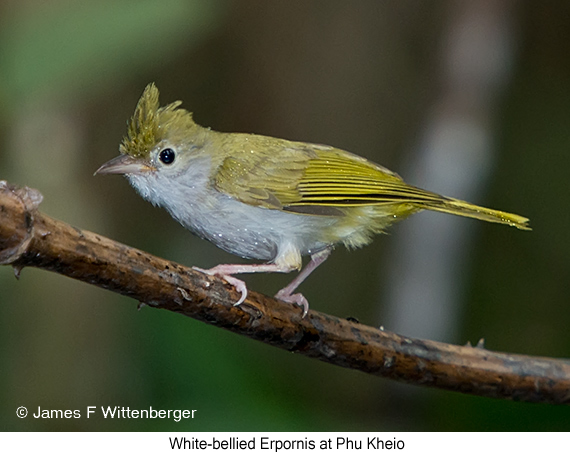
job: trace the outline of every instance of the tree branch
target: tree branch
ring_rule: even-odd
[[[154,256],[88,231],[83,231],[41,213],[36,209],[43,198],[38,191],[28,188],[17,188],[0,180],[0,264],[12,264],[18,276],[22,267],[31,266],[53,271],[133,298],[149,306],[179,313],[284,349],[333,364],[404,382],[490,397],[557,404],[570,404],[570,361],[493,352],[479,347],[460,346],[409,338],[311,310],[303,320],[299,308],[251,291],[241,306],[233,306],[240,296],[221,280]]]

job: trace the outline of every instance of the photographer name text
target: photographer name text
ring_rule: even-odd
[[[131,409],[130,407],[116,406],[87,406],[83,412],[79,409],[68,409],[64,410],[60,409],[45,409],[40,406],[30,414],[37,419],[79,419],[83,417],[88,419],[93,417],[102,416],[106,419],[171,419],[178,423],[184,419],[194,419],[198,410],[180,409],[154,409],[152,406],[147,409]],[[27,416],[27,409],[24,407],[19,407],[17,411],[18,417],[22,418]]]

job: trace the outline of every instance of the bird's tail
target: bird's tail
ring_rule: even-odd
[[[522,216],[492,209],[479,206],[460,200],[445,197],[439,201],[426,202],[421,204],[421,208],[445,213],[468,217],[486,221],[510,225],[522,230],[531,230],[529,224],[529,219]]]

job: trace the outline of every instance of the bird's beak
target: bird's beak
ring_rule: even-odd
[[[135,158],[127,154],[123,154],[103,164],[93,175],[102,174],[137,174],[155,170],[155,168],[151,166],[143,160]]]

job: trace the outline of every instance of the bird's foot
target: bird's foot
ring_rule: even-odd
[[[300,293],[290,294],[286,287],[278,292],[275,296],[275,298],[281,301],[298,305],[303,309],[303,313],[302,318],[304,318],[307,314],[309,309],[309,305],[307,299]]]
[[[244,302],[248,294],[248,290],[245,282],[239,279],[232,276],[224,271],[224,267],[230,267],[225,265],[220,265],[209,269],[204,269],[196,267],[193,267],[193,269],[212,276],[217,276],[223,279],[237,290],[241,294],[240,299],[233,306],[237,306]]]
[[[242,303],[246,299],[248,292],[245,282],[232,276],[233,274],[248,273],[277,272],[289,272],[295,268],[281,265],[273,263],[267,264],[242,265],[238,264],[224,264],[218,265],[210,269],[193,268],[206,274],[223,278],[227,282],[235,288],[241,295],[240,299],[234,305],[236,306]],[[330,249],[325,252],[312,256],[312,260],[290,284],[278,292],[275,298],[281,301],[298,305],[303,309],[303,319],[309,310],[309,305],[307,300],[301,293],[292,293],[306,277],[330,254]]]

